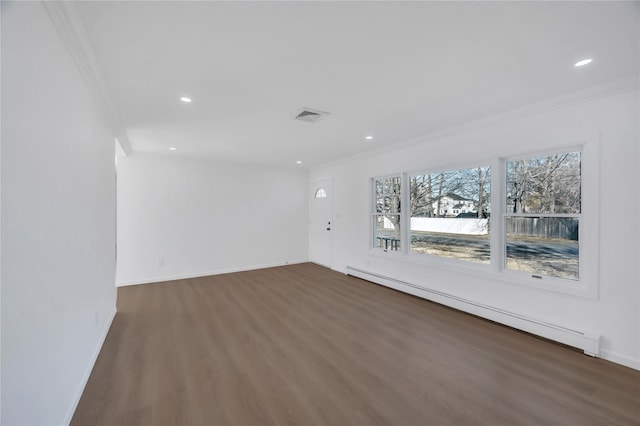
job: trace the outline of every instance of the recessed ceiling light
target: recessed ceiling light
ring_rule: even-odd
[[[368,140],[372,140],[373,138],[373,136],[366,136],[365,139]]]
[[[169,150],[171,151],[175,151],[178,149],[175,147],[170,147]]]
[[[301,160],[297,160],[296,163],[297,164],[302,164],[302,161]]]
[[[575,67],[580,67],[585,66],[591,63],[594,60],[591,58],[586,58],[584,59],[579,61],[574,64]]]
[[[181,97],[180,100],[185,103],[189,103],[192,102],[191,98],[187,97]]]

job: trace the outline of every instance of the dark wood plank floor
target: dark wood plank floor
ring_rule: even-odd
[[[308,263],[268,269],[118,289],[118,312],[73,419],[72,425],[405,425],[640,425],[640,372],[584,355],[577,351],[395,291]]]

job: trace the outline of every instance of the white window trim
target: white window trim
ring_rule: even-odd
[[[501,244],[500,262],[495,265],[500,273],[516,284],[594,299],[598,299],[599,257],[599,182],[600,174],[599,159],[600,143],[598,138],[593,138],[580,144],[554,149],[549,149],[501,158],[500,171],[500,186],[501,198],[499,217]],[[506,185],[504,181],[506,174],[506,162],[510,160],[532,158],[576,151],[581,151],[581,214],[558,214],[541,216],[575,217],[579,219],[578,237],[579,243],[579,280],[573,280],[547,276],[535,279],[529,271],[506,270],[506,246],[505,242],[506,206]],[[536,216],[536,214],[525,214],[522,216]]]
[[[401,261],[459,273],[468,274],[481,278],[543,290],[591,299],[598,299],[599,277],[599,251],[600,229],[599,223],[600,171],[600,137],[594,137],[581,143],[531,152],[519,153],[503,157],[497,157],[489,161],[474,161],[470,166],[468,161],[461,165],[421,169],[411,172],[372,177],[373,207],[370,216],[372,221],[375,213],[375,179],[401,176],[401,206],[409,206],[408,182],[410,176],[423,173],[432,173],[487,165],[491,166],[491,215],[492,231],[490,237],[491,263],[489,265],[425,254],[411,253],[409,249],[410,233],[409,225],[401,228],[401,251],[385,251],[375,247],[371,241],[369,254],[378,257],[391,258]],[[581,150],[581,213],[577,215],[566,215],[573,217],[579,216],[579,277],[576,281],[567,279],[545,276],[541,279],[532,277],[530,272],[506,270],[505,220],[506,206],[504,201],[506,197],[506,160],[530,158]],[[401,208],[401,223],[410,223],[410,212],[405,208]],[[373,231],[369,236],[373,239]]]

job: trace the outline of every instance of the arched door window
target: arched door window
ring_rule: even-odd
[[[326,198],[327,196],[327,194],[324,188],[319,188],[315,193],[315,194],[314,198],[318,199],[319,198]]]

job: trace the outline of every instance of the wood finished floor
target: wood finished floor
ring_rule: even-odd
[[[302,264],[254,271],[122,288],[118,289],[118,312],[72,421],[71,425],[526,425],[640,425],[640,372],[585,355],[580,352],[414,297],[311,264]]]

